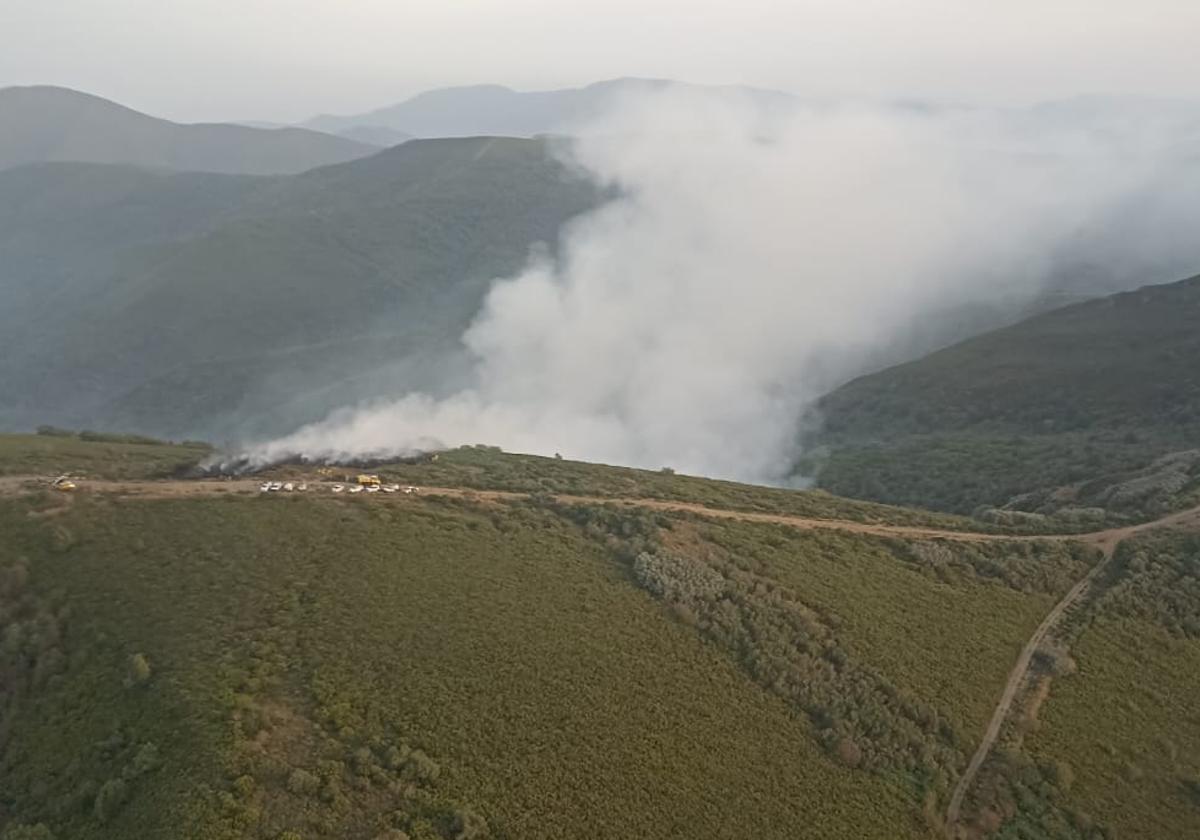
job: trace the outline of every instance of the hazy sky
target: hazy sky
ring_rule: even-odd
[[[748,84],[818,95],[921,98],[1016,103],[1088,92],[1195,98],[1200,95],[1200,52],[1194,45],[1200,26],[1200,4],[1192,0],[658,0],[88,0],[0,0],[0,85],[50,83],[84,89],[169,118],[184,120],[242,119],[297,120],[321,111],[351,112],[387,104],[430,87],[491,81],[527,90],[567,86],[623,75],[666,77],[698,82]]]

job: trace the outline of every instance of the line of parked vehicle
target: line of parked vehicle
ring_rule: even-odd
[[[352,494],[365,492],[370,493],[376,492],[413,494],[419,492],[419,488],[415,486],[395,484],[349,484],[335,483],[328,486],[331,492],[336,493],[346,492]],[[310,489],[307,482],[295,482],[265,481],[260,486],[260,492],[305,492]],[[313,488],[317,490],[327,485],[317,485]]]

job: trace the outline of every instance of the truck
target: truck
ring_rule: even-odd
[[[378,475],[368,474],[359,474],[356,479],[358,485],[365,487],[380,487],[381,481]]]

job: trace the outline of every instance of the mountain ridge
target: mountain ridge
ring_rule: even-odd
[[[344,162],[372,154],[379,147],[298,127],[264,129],[226,123],[181,124],[163,120],[95,95],[56,86],[0,87],[0,169],[40,162],[59,161],[124,164],[180,170],[237,174],[288,174],[327,164]]]

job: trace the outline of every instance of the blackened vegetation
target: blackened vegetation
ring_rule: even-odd
[[[202,464],[185,467],[178,472],[178,477],[215,477],[249,475],[271,468],[290,467],[309,468],[323,466],[335,466],[361,470],[390,465],[416,466],[437,460],[438,452],[414,452],[407,456],[371,457],[367,456],[330,459],[317,459],[298,454],[282,457],[267,463],[257,462],[247,455],[223,456],[211,459]]]

